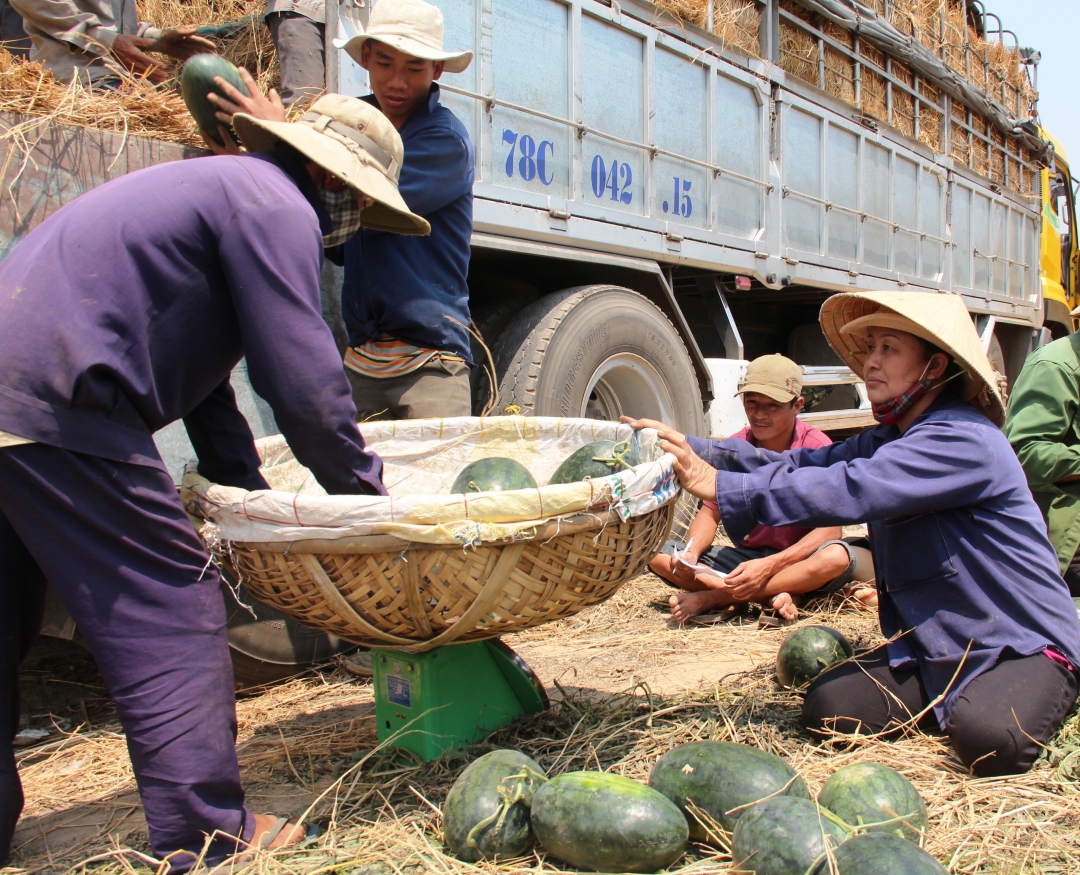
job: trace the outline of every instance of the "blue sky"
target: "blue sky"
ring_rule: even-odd
[[[986,8],[1000,17],[1005,28],[1015,32],[1022,46],[1031,46],[1042,52],[1042,61],[1039,66],[1040,115],[1043,123],[1065,147],[1075,177],[1080,166],[1080,30],[1080,2],[1076,0],[986,0]]]

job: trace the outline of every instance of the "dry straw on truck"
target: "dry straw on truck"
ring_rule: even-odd
[[[944,102],[938,89],[907,66],[846,29],[808,10],[794,0],[781,0],[780,64],[789,73],[858,108],[867,118],[888,124],[940,153],[943,149]],[[59,83],[40,67],[0,52],[0,110],[200,146],[202,141],[177,96],[174,82],[164,91],[136,81],[107,96]],[[978,35],[964,5],[954,0],[866,0],[865,6],[902,33],[911,36],[971,84],[1019,119],[1027,119],[1033,94],[1017,48]],[[218,44],[221,55],[250,71],[264,91],[278,81],[277,61],[267,28],[242,0],[140,0],[139,17],[160,26],[207,25],[244,19],[244,27]],[[1034,193],[1030,151],[1008,139],[986,118],[957,101],[951,102],[951,156],[993,182],[1025,194]],[[708,29],[711,9],[711,29],[723,42],[758,57],[761,7],[753,0],[656,0],[656,6],[690,25]],[[882,74],[889,73],[906,84],[920,97],[891,85]]]
[[[907,66],[847,29],[813,13],[794,0],[781,0],[780,41],[780,64],[785,71],[856,107],[867,117],[889,124],[938,152],[943,151],[943,101],[938,89]],[[867,0],[861,4],[939,57],[947,66],[1019,119],[1026,119],[1034,96],[1017,48],[997,39],[987,40],[976,31],[963,3],[952,0]],[[987,119],[954,100],[951,109],[953,129],[950,143],[952,157],[995,182],[1025,194],[1033,194],[1033,175],[1022,166],[1031,164],[1031,154],[1021,146],[1007,145],[1005,136]],[[691,24],[708,29],[709,6],[712,10],[712,31],[724,41],[752,55],[759,56],[760,5],[751,0],[658,0],[655,5]],[[882,72],[898,78],[921,96],[917,106],[915,96],[890,86]],[[969,136],[961,126],[965,124],[992,141],[999,149],[990,149],[978,136]]]

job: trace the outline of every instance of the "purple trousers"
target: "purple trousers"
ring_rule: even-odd
[[[219,577],[185,513],[171,478],[165,469],[110,461],[40,444],[0,449],[0,862],[6,855],[24,801],[11,743],[18,726],[18,664],[39,631],[46,584],[53,586],[83,634],[102,672],[124,729],[155,855],[162,858],[171,854],[172,872],[186,872],[196,855],[214,831],[250,840],[255,820],[245,808],[235,748],[236,726],[234,691]],[[216,837],[206,859],[214,863],[236,850],[236,841]]]

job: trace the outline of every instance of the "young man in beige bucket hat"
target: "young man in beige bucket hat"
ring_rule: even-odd
[[[840,526],[810,528],[793,526],[777,527],[758,525],[735,546],[713,547],[713,542],[721,520],[716,502],[705,501],[690,527],[686,544],[671,543],[672,551],[657,554],[650,563],[650,570],[685,592],[670,597],[672,616],[681,623],[708,611],[755,602],[765,606],[758,619],[760,626],[782,625],[798,618],[798,606],[804,594],[834,592],[849,583],[855,574],[857,561],[861,558],[864,566],[870,566],[868,551],[843,540]],[[738,388],[749,425],[731,437],[774,452],[798,449],[815,449],[832,444],[827,435],[797,417],[805,402],[802,396],[802,371],[794,361],[779,354],[762,356],[750,362]]]
[[[377,0],[364,33],[338,45],[368,71],[373,93],[364,99],[377,106],[400,132],[406,150],[400,189],[411,209],[431,222],[430,237],[402,238],[363,229],[345,244],[342,310],[349,337],[344,363],[361,419],[429,418],[471,415],[470,367],[473,363],[468,327],[471,318],[467,280],[471,249],[474,155],[467,129],[441,101],[437,81],[444,72],[463,72],[472,60],[472,52],[443,49],[443,12],[422,0]]]
[[[0,861],[7,855],[23,801],[12,745],[18,708],[18,662],[37,634],[46,587],[52,587],[74,618],[104,676],[124,727],[154,854],[174,873],[188,871],[202,855],[211,866],[251,844],[278,847],[304,837],[299,825],[246,809],[235,748],[236,713],[221,580],[191,522],[153,441],[153,433],[182,418],[197,454],[199,472],[215,482],[248,489],[267,489],[249,426],[239,411],[228,379],[244,355],[253,386],[268,403],[297,458],[330,494],[385,494],[380,458],[366,450],[332,335],[321,316],[320,287],[324,236],[332,231],[319,191],[341,189],[374,227],[420,235],[428,225],[407,208],[394,186],[403,150],[395,129],[370,104],[333,95],[318,101],[300,123],[272,123],[237,115],[235,127],[252,154],[169,162],[119,177],[79,197],[33,231],[0,263],[0,287],[25,293],[0,295],[0,642]]]
[[[880,425],[820,450],[771,454],[737,441],[717,442],[684,436],[661,425],[661,448],[674,453],[681,485],[700,498],[717,502],[729,535],[736,539],[756,525],[836,525],[868,519],[877,578],[881,631],[889,643],[823,673],[808,689],[803,708],[803,722],[814,733],[899,733],[913,729],[946,734],[961,762],[979,777],[1025,772],[1059,728],[1077,696],[1080,659],[1080,625],[1043,522],[1015,453],[998,427],[1006,413],[995,376],[960,295],[912,292],[859,292],[834,295],[823,304],[820,319],[825,336],[842,359],[862,378]]]
[[[469,67],[472,52],[443,50],[443,17],[439,8],[421,0],[380,0],[373,6],[365,33],[334,43],[368,71],[373,93],[362,99],[381,110],[402,136],[406,156],[400,179],[400,191],[411,209],[431,223],[430,237],[408,239],[383,233],[362,221],[362,229],[342,247],[328,251],[328,257],[345,267],[341,305],[349,339],[343,362],[361,420],[463,416],[471,414],[470,368],[473,363],[468,326],[471,320],[467,279],[471,250],[474,155],[467,129],[440,100],[438,80],[444,72],[458,73]],[[276,94],[264,99],[246,70],[239,72],[251,96],[245,96],[219,77],[214,81],[230,99],[207,95],[222,110],[217,115],[224,124],[240,111],[267,120],[285,120],[285,110]],[[222,151],[209,139],[206,144],[214,151]]]

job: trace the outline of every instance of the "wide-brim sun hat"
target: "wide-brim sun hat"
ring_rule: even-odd
[[[409,235],[425,235],[430,233],[430,225],[425,219],[411,212],[399,192],[398,183],[404,152],[400,136],[386,117],[368,102],[332,93],[319,98],[302,118],[295,122],[265,121],[240,112],[233,116],[233,126],[243,145],[251,152],[271,151],[280,140],[292,147],[352,188],[371,198],[374,202],[361,213],[361,227]]]
[[[907,332],[928,341],[952,356],[964,370],[961,392],[963,398],[1000,426],[1005,420],[1005,403],[999,391],[997,372],[992,367],[961,296],[945,293],[881,291],[877,292],[850,292],[833,295],[822,306],[819,319],[825,337],[839,356],[858,377],[863,377],[863,363],[868,351],[866,332],[871,327],[891,328]]]
[[[347,39],[334,38],[333,43],[337,49],[344,48],[351,58],[363,67],[361,47],[371,39],[390,46],[409,56],[443,63],[446,73],[461,73],[470,65],[473,55],[471,51],[448,52],[443,49],[444,18],[440,9],[422,0],[379,0],[372,9],[364,32]]]

